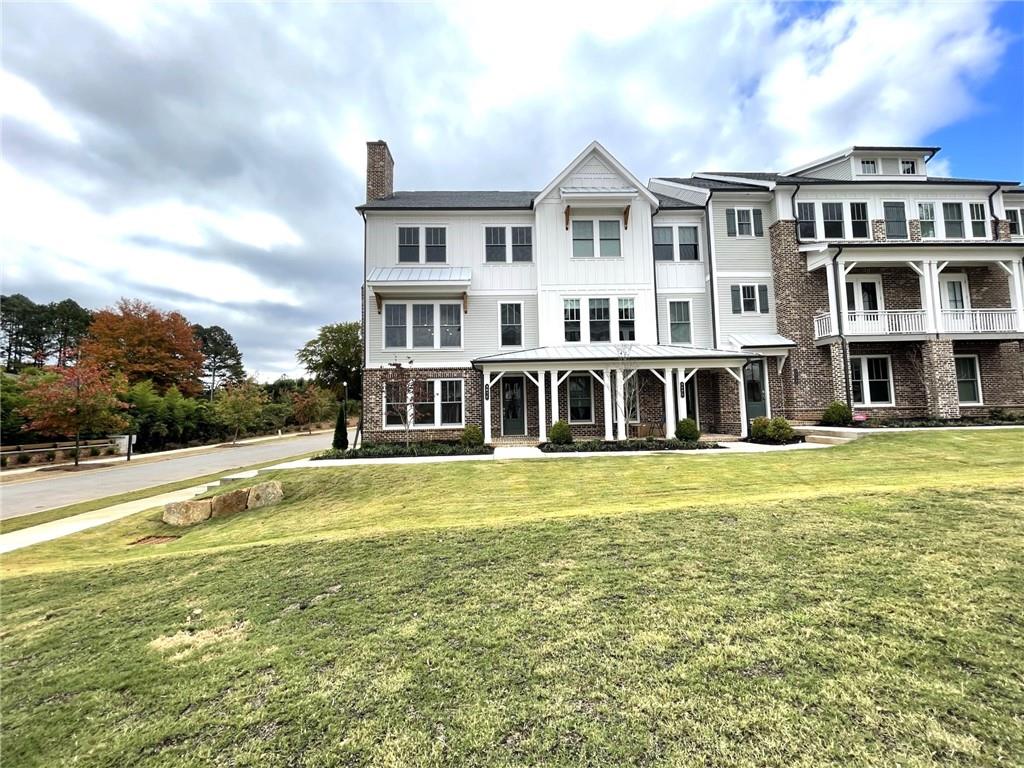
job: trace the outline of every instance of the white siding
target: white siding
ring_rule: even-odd
[[[713,218],[713,235],[715,239],[715,266],[718,271],[745,270],[771,270],[771,261],[768,231],[775,219],[773,199],[767,195],[756,194],[745,197],[736,195],[719,197],[716,193],[712,200]],[[731,237],[727,235],[726,209],[738,207],[760,208],[762,212],[763,230],[763,237]]]
[[[808,172],[804,175],[825,179],[848,180],[852,179],[851,166],[849,158],[842,158],[842,159],[818,169]]]
[[[719,337],[721,345],[726,346],[729,334],[746,333],[776,333],[775,292],[771,275],[767,273],[759,276],[741,276],[719,275],[717,296],[719,305],[720,330]],[[768,286],[768,313],[743,314],[734,314],[732,310],[731,286],[741,284],[764,284]]]
[[[429,349],[419,348],[399,350],[383,349],[383,313],[379,313],[372,295],[368,290],[367,299],[366,347],[370,366],[379,366],[398,361],[403,363],[411,359],[416,366],[466,365],[474,358],[511,349],[499,347],[499,304],[505,302],[521,302],[523,306],[523,348],[538,347],[537,294],[469,294],[469,312],[462,315],[463,335],[463,349]],[[450,300],[449,296],[442,296],[437,299],[423,298],[424,302],[435,300]],[[418,299],[402,299],[397,300],[418,301]]]

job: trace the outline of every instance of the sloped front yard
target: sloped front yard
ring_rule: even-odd
[[[671,456],[350,468],[280,473],[287,497],[281,505],[207,523],[164,545],[128,546],[129,541],[168,533],[156,511],[5,557],[3,565],[3,757],[12,765],[179,765],[572,766],[1010,765],[1024,753],[1020,714],[1024,709],[1024,447],[1019,430],[878,437],[827,451],[732,457]]]

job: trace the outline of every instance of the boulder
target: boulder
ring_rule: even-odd
[[[169,503],[164,506],[163,521],[169,525],[181,527],[195,525],[211,517],[212,509],[211,499],[193,500]]]
[[[217,495],[212,498],[212,517],[217,518],[237,513],[246,510],[248,504],[249,494],[249,489],[243,488]]]
[[[268,481],[252,486],[248,491],[247,509],[254,509],[274,504],[283,499],[284,495],[282,486],[279,481]]]

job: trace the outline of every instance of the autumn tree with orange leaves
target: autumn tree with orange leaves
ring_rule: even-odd
[[[200,343],[187,319],[178,312],[163,312],[141,300],[122,299],[114,309],[106,309],[96,312],[81,350],[83,358],[92,364],[111,371],[119,371],[125,375],[130,385],[145,380],[152,380],[159,391],[164,392],[174,385],[185,396],[195,396],[201,392],[204,359]]]
[[[126,390],[124,374],[110,372],[90,362],[80,362],[74,367],[48,367],[41,375],[30,377],[21,395],[24,401],[18,409],[21,416],[28,419],[27,428],[41,433],[65,436],[75,435],[75,467],[79,462],[81,436],[123,429],[128,423],[122,412],[129,407],[118,399],[117,393]]]

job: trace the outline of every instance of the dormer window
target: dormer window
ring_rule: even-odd
[[[900,169],[902,175],[917,175],[917,165],[915,160],[901,160]]]
[[[861,159],[861,173],[864,175],[876,175],[878,172],[876,160]]]

